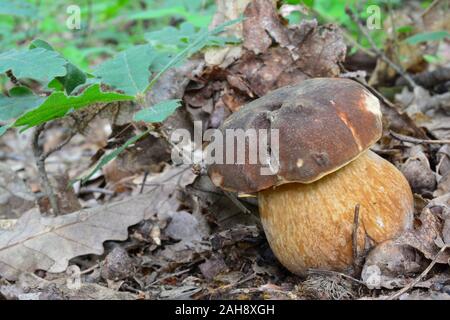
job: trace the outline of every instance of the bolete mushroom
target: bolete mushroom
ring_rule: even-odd
[[[382,116],[378,99],[363,86],[349,79],[317,78],[304,81],[297,85],[278,89],[244,106],[228,118],[220,129],[224,134],[229,129],[279,129],[279,144],[278,171],[272,175],[262,175],[260,169],[265,165],[259,161],[253,165],[247,161],[241,164],[216,163],[209,166],[208,173],[214,184],[226,190],[244,193],[258,193],[260,217],[269,243],[274,253],[282,264],[293,273],[302,274],[310,268],[346,271],[353,265],[353,234],[355,207],[359,205],[359,225],[357,233],[357,246],[360,253],[370,243],[378,243],[393,238],[412,225],[413,209],[413,198],[411,190],[406,180],[399,170],[369,149],[382,135]],[[246,139],[245,152],[250,151],[250,143]],[[230,152],[225,144],[224,152]],[[237,153],[236,147],[232,152]]]

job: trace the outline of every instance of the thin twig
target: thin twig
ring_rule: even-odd
[[[156,281],[151,282],[150,284],[146,285],[144,289],[147,289],[153,285],[155,285],[155,284],[170,278],[178,276],[188,272],[193,268],[187,268],[189,269],[182,270],[165,276],[155,280]]]
[[[421,139],[412,137],[399,134],[392,131],[390,131],[390,135],[394,138],[400,141],[418,144],[450,144],[450,140],[439,140]]]
[[[229,290],[250,280],[254,279],[257,275],[255,272],[248,276],[241,279],[233,283],[231,283],[227,285],[213,289],[212,290],[205,293],[200,296],[199,299],[202,298],[207,295],[211,296],[215,294],[223,292],[227,290]]]
[[[19,86],[20,84],[19,80],[14,76],[11,70],[7,70],[9,71],[6,71],[6,75],[14,85]]]
[[[327,274],[339,276],[350,280],[361,285],[366,286],[366,284],[362,281],[350,276],[340,272],[328,270],[314,269],[308,269],[307,272],[310,273],[323,274]]]
[[[438,259],[443,252],[448,248],[450,248],[450,245],[444,245],[436,255],[432,261],[426,269],[412,282],[400,290],[388,297],[387,300],[392,300],[396,299],[411,289],[419,283],[431,270],[437,262]]]
[[[224,194],[244,213],[247,214],[251,214],[251,211],[241,202],[238,199],[235,195],[228,191],[223,190]]]
[[[45,166],[45,158],[43,158],[43,150],[41,145],[39,142],[39,138],[45,127],[45,124],[40,124],[42,125],[37,126],[33,134],[32,139],[32,149],[35,159],[39,175],[40,183],[46,195],[49,199],[50,204],[53,211],[53,215],[59,215],[60,211],[57,199],[49,180],[47,172]]]
[[[360,31],[362,32],[369,42],[372,48],[379,58],[380,58],[384,61],[401,76],[405,79],[412,88],[418,87],[412,78],[404,71],[402,67],[398,65],[386,56],[387,55],[378,48],[375,42],[370,34],[353,11],[348,7],[347,7],[345,11],[350,18],[356,23]]]
[[[53,153],[60,150],[61,149],[67,144],[70,142],[72,138],[76,135],[77,131],[72,129],[69,135],[65,140],[55,147],[49,150],[41,156],[44,161]]]
[[[141,184],[141,186],[139,194],[142,194],[144,190],[146,180],[147,180],[149,173],[149,171],[147,170],[145,170],[143,180]]]
[[[360,204],[355,205],[354,215],[354,219],[352,233],[352,242],[353,260],[354,266],[356,270],[357,264],[358,256],[358,234],[359,222]]]

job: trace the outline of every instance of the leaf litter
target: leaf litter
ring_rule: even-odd
[[[444,250],[450,242],[450,144],[434,144],[403,141],[389,134],[390,131],[423,140],[448,139],[450,133],[447,95],[438,92],[440,83],[428,83],[422,88],[408,88],[405,84],[392,103],[380,94],[385,124],[385,135],[374,149],[402,170],[416,194],[417,202],[415,228],[388,242],[380,244],[367,255],[360,276],[312,270],[305,279],[292,275],[279,264],[270,249],[259,224],[256,198],[240,199],[247,213],[202,175],[197,175],[190,167],[170,165],[170,147],[159,135],[150,135],[131,146],[81,186],[75,185],[72,191],[60,189],[61,196],[78,198],[78,206],[70,206],[63,215],[56,217],[45,216],[45,198],[37,207],[34,200],[42,196],[30,158],[11,157],[5,160],[11,168],[0,171],[0,186],[11,185],[20,201],[14,201],[0,189],[0,196],[8,200],[0,203],[0,221],[15,220],[0,232],[0,295],[9,299],[201,299],[209,298],[266,299],[385,299],[403,288],[399,299],[446,299],[449,291],[449,250]],[[248,102],[274,89],[313,77],[354,76],[342,68],[350,59],[342,31],[333,24],[319,25],[316,20],[304,20],[298,25],[287,25],[269,0],[243,1],[229,12],[221,0],[212,23],[220,24],[224,17],[237,18],[242,10],[248,19],[227,31],[229,36],[243,36],[242,44],[206,49],[204,58],[194,57],[184,65],[172,69],[161,77],[147,98],[154,104],[169,99],[181,99],[184,104],[160,125],[169,133],[178,128],[193,129],[193,121],[200,120],[205,128],[216,128],[232,113]],[[71,179],[89,168],[88,157],[95,161],[109,148],[117,147],[144,128],[132,122],[134,103],[125,101],[118,107],[101,113],[67,147],[74,156],[70,158],[59,152],[51,157],[58,166],[48,165],[52,177],[66,171]],[[379,60],[376,70],[368,69],[372,76],[369,83],[384,84],[386,74],[395,77]],[[0,141],[0,151],[11,153],[11,145],[19,137],[8,131],[9,145]],[[429,10],[423,19],[432,22],[433,10]],[[419,279],[431,262],[437,265]],[[435,9],[436,21],[444,21],[439,10]],[[416,59],[417,48],[409,48],[412,59]]]

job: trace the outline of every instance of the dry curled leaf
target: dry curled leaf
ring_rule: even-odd
[[[267,0],[253,0],[247,7],[244,12],[246,18],[243,23],[244,29],[244,39],[243,46],[248,50],[250,50],[257,54],[264,52],[271,46],[273,42],[280,44],[280,46],[285,47],[289,45],[289,40],[287,30],[282,24],[275,7],[271,1]]]

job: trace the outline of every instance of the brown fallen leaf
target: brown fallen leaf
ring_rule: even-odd
[[[183,187],[193,182],[195,176],[188,165],[170,168],[149,181],[151,188],[149,193],[127,199],[116,203],[112,203],[99,207],[88,209],[57,217],[42,217],[37,210],[30,210],[21,217],[13,230],[0,232],[0,275],[8,279],[16,279],[22,272],[31,272],[40,269],[55,273],[64,271],[67,267],[69,260],[77,256],[88,254],[103,254],[103,242],[107,240],[125,240],[128,236],[128,227],[157,214],[169,216],[178,210],[179,204],[175,194],[178,187]]]
[[[282,24],[275,7],[271,1],[267,0],[254,0],[249,3],[244,12],[246,18],[243,23],[243,33],[244,39],[243,46],[248,50],[252,51],[256,54],[263,53],[275,42],[279,44],[283,47],[287,47],[290,43],[287,30]]]
[[[435,190],[436,184],[436,180],[435,173],[431,170],[429,161],[425,154],[419,149],[410,156],[405,163],[401,165],[400,169],[408,181],[412,189],[412,191],[419,194],[430,193]]]
[[[0,219],[16,219],[21,216],[23,212],[27,211],[35,206],[35,196],[28,187],[7,164],[0,163]]]

